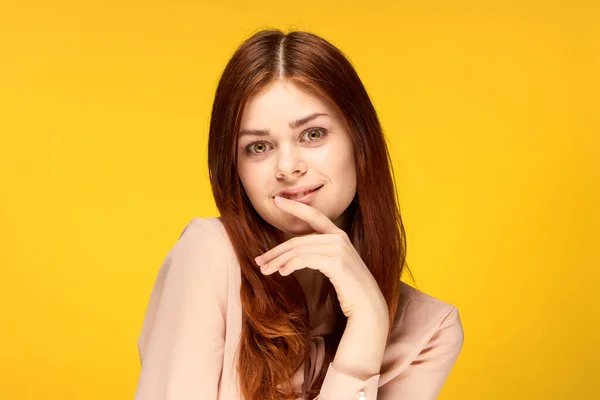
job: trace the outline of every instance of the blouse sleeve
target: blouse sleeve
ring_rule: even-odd
[[[134,400],[158,400],[217,399],[219,379],[223,363],[225,324],[225,308],[223,292],[226,288],[226,283],[217,272],[218,256],[214,241],[220,234],[211,232],[210,222],[197,218],[189,223],[181,234],[177,243],[172,247],[162,264],[151,293],[138,343],[141,370]]]
[[[458,357],[463,345],[463,331],[458,311],[454,306],[443,319],[440,326],[415,359],[407,368],[388,382],[379,387],[380,374],[370,377],[364,381],[335,370],[333,363],[330,363],[319,395],[313,400],[405,400],[435,400]]]
[[[438,329],[418,355],[404,371],[379,388],[379,400],[395,400],[400,399],[423,400],[435,400],[442,388],[462,349],[464,337],[463,329],[457,307],[451,307]]]
[[[377,399],[378,385],[380,374],[373,375],[364,381],[336,370],[332,362],[330,363],[319,394],[314,400],[366,400]]]

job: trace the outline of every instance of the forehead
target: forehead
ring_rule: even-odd
[[[242,114],[241,124],[240,129],[258,129],[279,128],[283,129],[288,125],[290,121],[315,113],[325,113],[332,116],[336,115],[335,108],[323,97],[310,92],[298,85],[290,81],[278,80],[262,91],[249,98]]]

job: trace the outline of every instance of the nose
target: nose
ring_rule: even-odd
[[[299,151],[293,149],[287,152],[281,152],[278,161],[277,159],[276,174],[277,178],[290,177],[294,175],[301,176],[306,172],[307,166],[305,162],[301,156]]]

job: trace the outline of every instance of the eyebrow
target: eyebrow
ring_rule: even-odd
[[[301,126],[306,124],[312,120],[320,116],[326,116],[329,114],[323,113],[314,113],[304,117],[296,120],[289,123],[290,129],[295,129]],[[270,134],[270,130],[259,129],[255,130],[244,130],[240,131],[239,136],[241,137],[245,135],[250,135],[265,136]]]

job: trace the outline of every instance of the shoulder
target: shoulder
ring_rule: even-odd
[[[195,217],[181,231],[178,239],[167,254],[159,274],[159,280],[169,278],[179,281],[181,286],[206,289],[210,287],[211,291],[216,291],[220,303],[224,303],[228,285],[229,270],[233,262],[234,253],[224,228],[219,218],[201,218]]]
[[[180,241],[184,240],[198,245],[199,244],[209,245],[208,247],[216,246],[220,250],[230,244],[224,227],[219,217],[205,218],[195,217],[185,226],[179,235],[179,239]]]
[[[178,255],[190,258],[201,262],[209,268],[216,263],[221,265],[223,261],[227,261],[227,255],[232,253],[232,246],[221,220],[217,217],[213,218],[202,218],[196,217],[191,220],[183,229],[179,235],[179,239],[170,252]]]
[[[417,362],[421,359],[427,359],[433,364],[455,360],[462,349],[464,335],[459,313],[457,307],[421,291],[401,281],[401,292],[398,309],[392,332],[387,344],[382,371],[382,383],[390,379],[408,368],[413,362]]]
[[[138,342],[140,361],[144,360],[152,338],[152,332],[162,332],[154,335],[155,339],[162,347],[166,348],[182,340],[179,335],[195,333],[201,323],[203,330],[197,337],[215,333],[220,336],[226,319],[228,296],[229,270],[231,263],[226,253],[229,242],[218,218],[194,218],[180,231],[178,240],[172,246],[163,261],[151,292]]]
[[[399,305],[396,324],[401,325],[409,325],[415,328],[424,327],[441,323],[446,318],[454,318],[458,317],[458,311],[455,306],[421,291],[401,281]]]
[[[450,325],[454,325],[453,334],[457,335],[454,340],[462,342],[462,327],[458,310],[456,306],[441,300],[433,296],[423,292],[401,281],[401,291],[398,311],[394,327],[394,331],[401,333],[421,336],[425,339],[433,335],[440,330]]]

